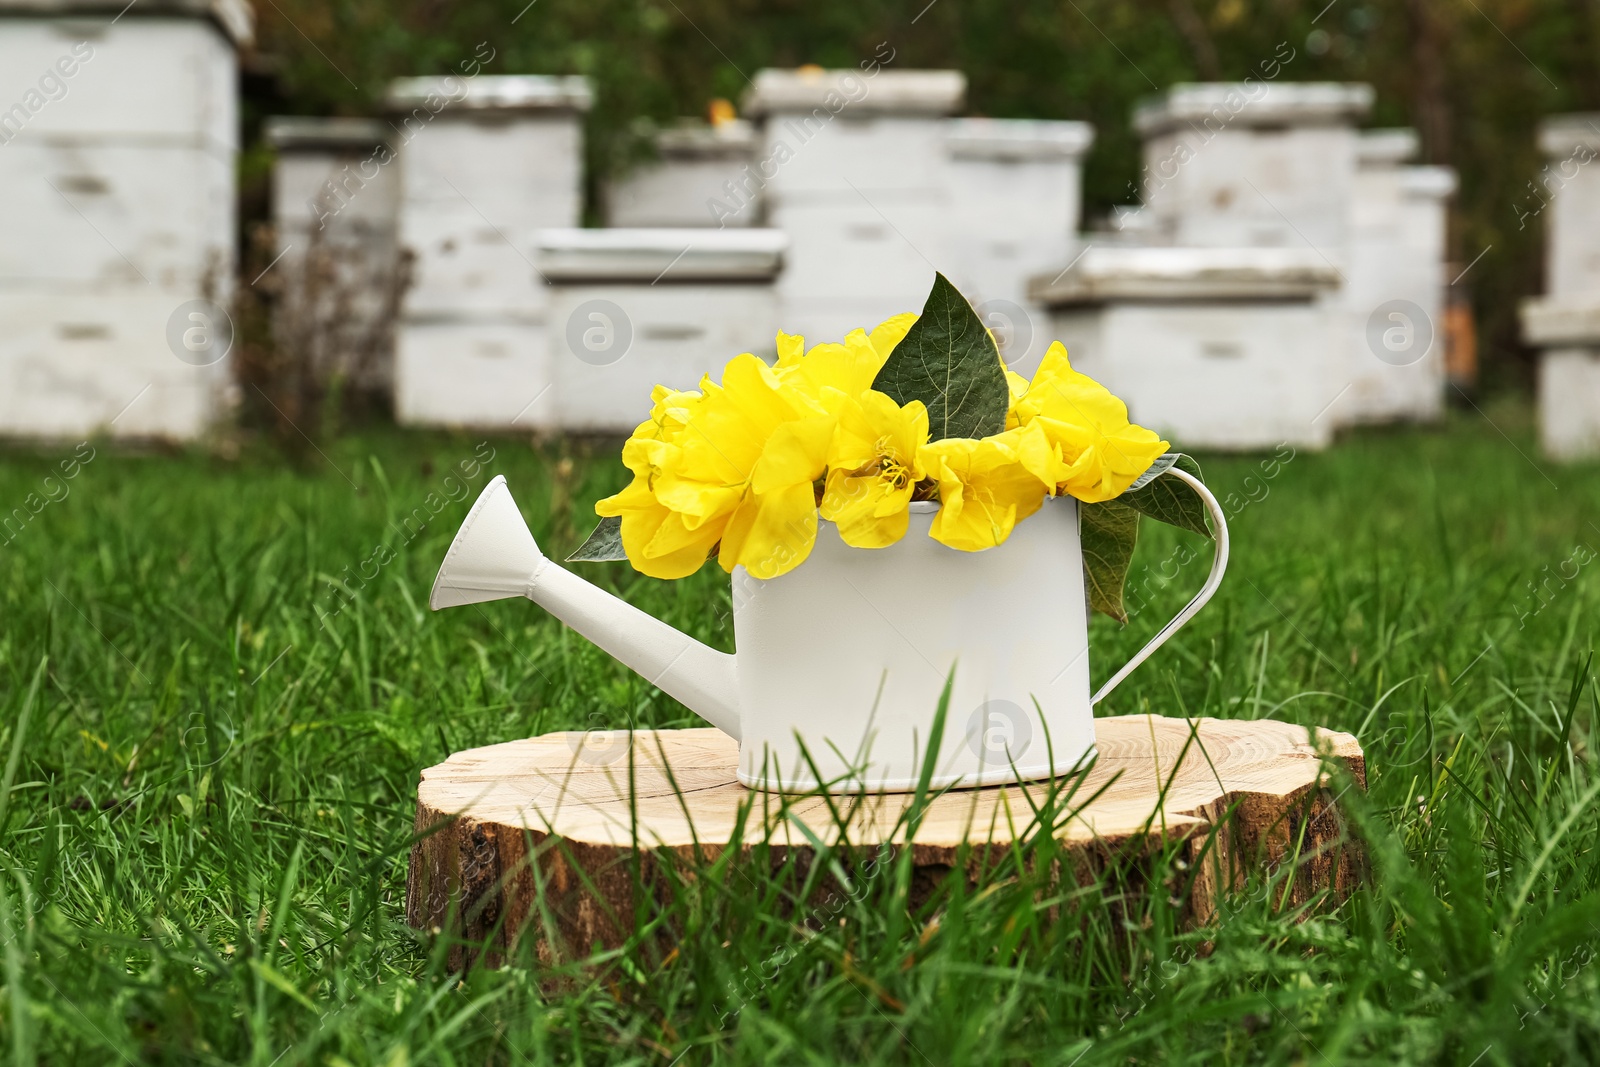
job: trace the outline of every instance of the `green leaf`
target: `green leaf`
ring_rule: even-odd
[[[1207,523],[1207,514],[1204,502],[1191,485],[1171,473],[1174,469],[1184,471],[1203,481],[1199,465],[1193,458],[1181,453],[1168,453],[1157,459],[1150,469],[1127,490],[1118,500],[1150,518],[1214,539],[1214,535]]]
[[[949,438],[980,438],[1004,432],[1010,397],[1005,369],[994,340],[966,299],[942,274],[938,274],[919,318],[891,353],[872,385],[902,405],[919,399],[928,410],[931,441]]]
[[[1167,453],[1158,457],[1147,470],[1132,483],[1125,492],[1130,492],[1141,489],[1172,468],[1182,454],[1176,453]]]
[[[567,557],[567,562],[596,562],[626,560],[626,554],[623,548],[621,536],[621,518],[617,516],[602,518],[587,540],[573,553]]]
[[[1090,608],[1125,623],[1128,617],[1123,600],[1125,584],[1137,542],[1140,512],[1120,498],[1101,503],[1079,503],[1080,532],[1085,580]]]

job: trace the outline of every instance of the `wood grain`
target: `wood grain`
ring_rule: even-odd
[[[743,848],[765,840],[786,850],[812,848],[797,822],[825,841],[837,840],[841,806],[852,843],[906,845],[907,793],[833,799],[751,792],[736,781],[737,743],[714,728],[633,733],[557,733],[457,753],[421,775],[406,907],[411,924],[502,950],[514,942],[532,915],[554,916],[556,945],[547,919],[535,922],[542,956],[580,954],[619,943],[631,925],[635,840],[641,863],[715,857],[730,845],[745,808]],[[1366,785],[1364,755],[1354,736],[1277,722],[1126,716],[1096,720],[1098,758],[1086,773],[1068,781],[947,792],[930,802],[909,843],[914,864],[929,886],[956,869],[964,842],[994,851],[1038,830],[1029,800],[1071,794],[1054,836],[1094,869],[1111,853],[1155,855],[1174,842],[1206,861],[1210,874],[1194,878],[1185,906],[1194,922],[1211,917],[1220,891],[1240,885],[1251,869],[1271,870],[1293,856],[1298,862],[1282,903],[1298,905],[1324,889],[1341,898],[1362,875],[1362,851],[1348,839],[1329,790],[1331,769],[1340,766],[1361,789]]]

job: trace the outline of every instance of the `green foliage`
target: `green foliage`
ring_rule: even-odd
[[[1129,488],[1120,499],[1149,518],[1213,539],[1215,535],[1208,525],[1204,503],[1192,485],[1168,473],[1175,468],[1203,481],[1199,465],[1193,458],[1181,453],[1168,453],[1157,460],[1148,471]]]
[[[928,410],[930,440],[935,442],[949,438],[981,438],[1004,432],[1010,397],[1004,366],[993,338],[968,301],[942,273],[938,273],[919,317],[888,357],[872,385],[902,406],[920,400]]]
[[[1486,409],[1516,447],[1475,413],[1439,430],[1359,434],[1323,456],[1205,457],[1208,482],[1228,510],[1235,560],[1216,602],[1109,698],[1099,712],[1268,717],[1356,733],[1367,749],[1367,790],[1332,783],[1374,859],[1370,887],[1342,906],[1286,915],[1270,905],[1296,868],[1251,881],[1207,924],[1185,927],[1178,911],[1195,871],[1160,855],[1145,894],[1120,894],[1116,852],[1072,885],[1043,882],[1056,858],[1046,832],[1000,858],[976,850],[951,862],[975,881],[949,880],[916,906],[904,860],[856,843],[807,866],[779,846],[672,860],[675,873],[643,896],[676,951],[649,937],[594,965],[517,956],[500,969],[450,974],[447,939],[404,927],[404,889],[418,772],[454,751],[560,729],[694,725],[693,716],[525,601],[428,613],[424,601],[440,560],[481,484],[504,473],[543,544],[575,544],[596,500],[624,484],[614,442],[586,447],[426,435],[374,434],[330,443],[313,468],[295,472],[273,455],[121,454],[106,445],[68,482],[56,464],[72,450],[0,453],[0,504],[9,516],[52,475],[70,491],[0,535],[0,1021],[0,1049],[14,1063],[500,1064],[707,1063],[1392,1064],[1588,1063],[1599,1040],[1600,722],[1589,655],[1599,634],[1600,468],[1540,466],[1526,411]],[[1147,522],[1128,578],[1127,627],[1097,617],[1090,628],[1096,681],[1133,653],[1196,588],[1206,562],[1193,534]],[[728,578],[714,569],[669,584],[613,566],[586,575],[714,647],[731,648]],[[1080,801],[1067,786],[1021,822],[1057,827]]]
[[[1124,605],[1124,592],[1138,538],[1140,512],[1121,499],[1095,503],[1079,503],[1080,536],[1083,556],[1083,564],[1089,607],[1121,622],[1126,622],[1128,617]]]
[[[1215,533],[1208,527],[1206,508],[1200,496],[1190,484],[1170,473],[1176,468],[1201,480],[1200,466],[1193,458],[1181,453],[1168,453],[1158,458],[1120,497],[1109,501],[1079,504],[1080,528],[1086,586],[1090,608],[1123,623],[1128,620],[1124,600],[1127,577],[1138,541],[1141,515],[1215,540]]]
[[[623,560],[627,558],[622,541],[620,516],[607,516],[601,518],[585,542],[567,558],[567,562],[602,562]]]

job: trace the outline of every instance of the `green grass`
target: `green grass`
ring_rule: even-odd
[[[1310,916],[1280,914],[1248,886],[1210,928],[1183,929],[1163,891],[1116,901],[1114,882],[1054,888],[1037,880],[1042,841],[971,888],[954,881],[913,909],[903,866],[889,861],[817,896],[831,874],[728,858],[678,883],[667,915],[677,953],[653,935],[595,968],[533,964],[450,974],[443,942],[407,930],[402,901],[417,772],[455,750],[565,728],[692,724],[687,713],[525,602],[431,615],[423,602],[441,556],[478,487],[503,472],[542,542],[559,551],[586,534],[592,501],[619,484],[614,446],[494,440],[486,469],[447,483],[480,446],[478,438],[374,433],[340,441],[295,470],[270,453],[125,455],[104,444],[70,481],[45,482],[72,448],[0,455],[0,509],[42,505],[1,549],[0,759],[0,1046],[19,1063],[489,1064],[530,1062],[1105,1063],[1546,1063],[1600,1058],[1600,774],[1595,765],[1600,726],[1589,658],[1600,622],[1600,470],[1538,460],[1525,410],[1491,411],[1510,438],[1473,413],[1438,431],[1370,432],[1263,474],[1263,457],[1203,457],[1209,482],[1236,503],[1233,568],[1215,604],[1124,685],[1101,711],[1278,718],[1355,732],[1369,753],[1369,794],[1345,801],[1374,858],[1370,889]],[[1149,527],[1132,579],[1144,606],[1127,629],[1094,623],[1095,678],[1130,654],[1203,578],[1204,552],[1167,585],[1154,575],[1189,555],[1181,534]],[[591,564],[588,575],[712,645],[731,647],[726,579],[714,568],[674,585]],[[439,514],[421,530],[399,524],[418,509]]]

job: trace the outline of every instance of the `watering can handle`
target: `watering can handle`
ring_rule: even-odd
[[[1229,553],[1229,534],[1221,505],[1202,481],[1174,466],[1166,472],[1185,481],[1201,496],[1215,530],[1216,540],[1214,556],[1210,573],[1204,585],[1191,601],[1151,640],[1091,697],[1091,706],[1096,705],[1205,606],[1219,586],[1227,565]]]

